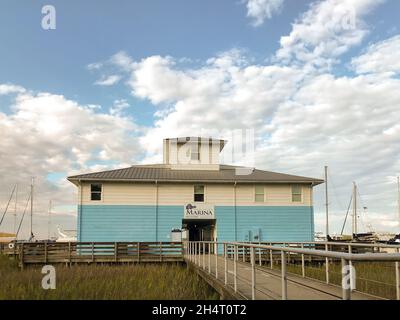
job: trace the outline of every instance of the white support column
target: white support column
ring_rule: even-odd
[[[227,260],[227,244],[225,243],[223,244],[224,248],[224,271],[225,285],[227,285],[228,281],[228,277]]]
[[[255,296],[256,280],[255,262],[255,248],[253,247],[250,248],[251,251],[250,256],[251,260],[252,272],[251,277],[252,275],[252,300],[255,300]]]
[[[283,251],[281,251],[281,272],[282,290],[282,300],[287,300],[287,283],[286,264],[286,253]]]
[[[327,256],[325,259],[326,267],[325,266],[326,271],[325,269],[326,272],[326,282],[328,285],[330,281],[329,280],[329,259]],[[326,244],[325,247],[325,251],[329,252],[328,251],[328,244]]]
[[[235,244],[234,247],[234,288],[235,294],[237,291],[237,266],[238,250],[238,245]]]
[[[208,273],[211,274],[211,244],[209,241],[208,246]]]
[[[215,246],[215,253],[214,251],[215,259],[215,278],[218,279],[218,244],[216,241]]]

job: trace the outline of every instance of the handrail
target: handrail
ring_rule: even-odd
[[[260,255],[261,250],[269,250],[272,269],[272,251],[280,252],[281,263],[282,299],[287,299],[287,277],[286,262],[289,254],[298,254],[302,256],[302,275],[305,277],[304,267],[305,269],[304,257],[305,255],[322,257],[325,258],[326,272],[326,283],[329,284],[329,259],[340,259],[342,266],[342,277],[349,276],[352,282],[352,262],[357,261],[388,261],[395,262],[396,280],[396,295],[398,300],[400,300],[400,274],[399,263],[400,259],[399,246],[391,246],[397,249],[397,253],[353,253],[350,246],[349,252],[341,252],[329,251],[330,242],[325,243],[325,250],[319,250],[311,248],[304,248],[304,244],[312,244],[308,242],[297,243],[302,245],[301,249],[287,246],[270,245],[258,243],[228,242],[230,241],[186,241],[184,244],[184,251],[186,258],[200,268],[205,270],[205,255],[208,254],[208,261],[211,261],[210,255],[213,250],[213,255],[218,255],[220,251],[218,246],[223,246],[224,268],[224,285],[228,286],[227,279],[228,271],[227,267],[228,251],[228,247],[233,247],[233,259],[234,291],[238,294],[237,281],[238,277],[237,273],[238,249],[242,247],[243,259],[243,263],[247,254],[245,247],[249,249],[250,257],[250,263],[252,268],[251,283],[252,299],[255,299],[256,284],[255,275],[255,254],[257,249]],[[342,297],[345,301],[351,299],[352,287],[342,285]],[[218,279],[217,263],[215,266],[215,278]],[[211,274],[211,267],[209,264],[208,273]],[[208,252],[205,251],[206,244],[208,244]],[[346,242],[345,246],[354,245]]]

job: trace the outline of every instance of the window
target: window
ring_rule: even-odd
[[[191,160],[200,160],[199,143],[192,143],[191,146],[190,152],[191,156]]]
[[[94,201],[100,201],[102,197],[102,184],[91,184],[91,200]]]
[[[204,202],[204,186],[202,185],[195,185],[194,188],[194,201],[197,202]]]
[[[302,200],[302,189],[301,185],[292,185],[292,202],[301,202]]]
[[[255,202],[264,202],[264,186],[262,186],[256,185],[255,188]]]

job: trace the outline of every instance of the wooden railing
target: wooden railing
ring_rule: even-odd
[[[183,255],[182,253],[183,247],[181,242],[79,242],[57,243],[33,242],[31,243],[22,243],[18,245],[19,258],[21,265],[28,264],[74,263],[116,263],[139,262],[175,262],[183,261]]]

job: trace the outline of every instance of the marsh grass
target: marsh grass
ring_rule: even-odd
[[[363,262],[353,262],[356,272],[356,290],[365,293],[375,296],[392,300],[396,299],[396,287],[395,266],[394,262]],[[306,277],[323,281],[326,280],[325,262],[321,262],[311,263],[306,260]],[[329,277],[330,283],[341,286],[342,277],[341,272],[341,261],[331,261],[329,265]],[[301,275],[302,271],[301,264],[297,263],[290,263],[287,268],[288,272]]]
[[[178,300],[187,299],[191,300],[204,299],[219,299],[219,295],[205,282],[196,274],[188,270],[182,264],[147,264],[113,265],[78,265],[70,267],[63,265],[55,265],[56,271],[56,290],[44,290],[41,286],[43,275],[39,266],[25,268],[22,272],[15,261],[9,260],[7,257],[0,255],[0,300],[31,299],[61,299],[65,300],[74,299],[82,300],[91,299],[101,300],[106,299],[121,299],[125,300],[134,299],[147,300],[151,299],[160,300]]]

